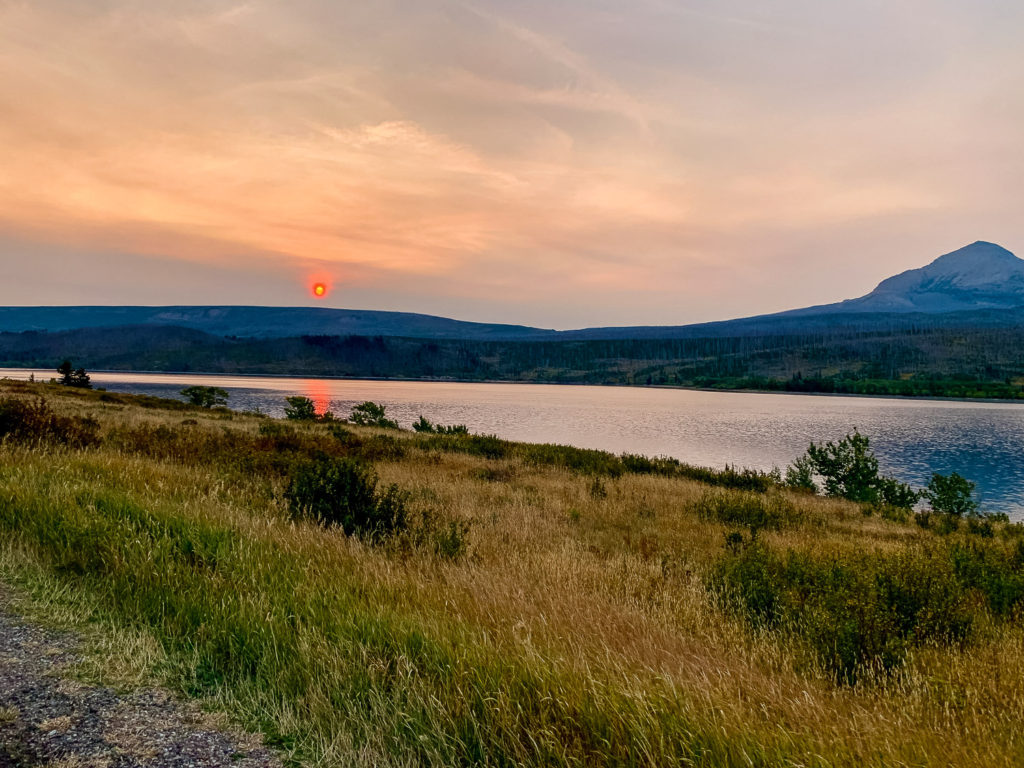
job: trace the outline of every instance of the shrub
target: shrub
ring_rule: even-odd
[[[526,463],[536,466],[554,466],[581,474],[600,475],[615,478],[623,474],[623,465],[617,456],[605,451],[579,448],[571,446],[554,444],[525,444],[521,447]]]
[[[376,475],[368,468],[350,459],[334,459],[324,456],[300,465],[293,477],[285,494],[293,519],[310,519],[326,527],[338,526],[348,535],[355,535],[372,540],[379,540],[403,531],[407,527],[406,496],[394,484],[378,492]]]
[[[60,374],[60,383],[65,386],[88,389],[92,387],[90,378],[84,368],[73,369],[70,361],[65,359],[58,367],[56,372]]]
[[[393,429],[399,429],[399,425],[394,421],[386,417],[386,406],[369,401],[366,401],[353,407],[349,417],[349,421],[355,424],[363,426],[370,426]]]
[[[822,477],[824,494],[833,497],[839,497],[875,507],[891,508],[887,516],[893,518],[906,516],[894,510],[911,510],[920,498],[920,494],[908,485],[893,478],[879,475],[878,462],[870,448],[870,440],[855,430],[837,442],[827,442],[820,446],[812,442],[805,455],[799,458],[787,469],[786,482],[790,487],[807,489],[816,493],[818,489],[814,476]],[[871,514],[871,509],[867,508],[864,514]]]
[[[470,526],[465,522],[451,520],[434,532],[434,552],[439,558],[452,561],[460,559],[465,555],[468,547],[468,534]]]
[[[779,530],[785,525],[794,523],[798,516],[796,509],[783,496],[776,494],[767,495],[746,491],[719,491],[705,493],[695,502],[694,509],[699,516],[729,525],[742,525],[747,527],[754,533],[763,530]]]
[[[929,502],[933,511],[958,517],[977,514],[978,506],[972,496],[976,485],[954,472],[947,477],[935,472],[923,494]]]
[[[195,385],[181,389],[180,394],[187,399],[190,404],[201,407],[208,408],[226,405],[230,394],[224,389],[216,387]]]
[[[455,453],[461,453],[478,456],[489,459],[500,459],[508,457],[512,451],[513,444],[503,440],[494,435],[433,435],[429,437],[420,438],[419,445],[425,449],[435,449]]]
[[[888,507],[906,511],[912,509],[919,499],[921,495],[908,485],[893,478],[883,476],[878,478],[877,486],[879,493],[879,501],[883,507]]]
[[[901,664],[911,648],[931,643],[958,643],[970,637],[974,618],[962,583],[942,550],[904,553],[898,556],[855,554],[822,558],[789,550],[783,557],[757,541],[743,547],[742,541],[727,540],[728,554],[713,568],[712,585],[728,607],[754,628],[767,628],[800,637],[817,660],[840,683],[855,683],[868,670],[890,671]]]
[[[0,399],[0,439],[7,439],[21,443],[50,442],[66,445],[73,448],[82,448],[99,444],[99,424],[90,418],[60,416],[54,412],[43,398],[35,400],[27,400],[11,397]]]
[[[821,446],[811,443],[806,454],[807,460],[815,472],[823,478],[825,494],[829,496],[845,498],[854,501],[875,504],[880,500],[878,484],[878,463],[869,446],[869,439],[855,430],[836,443],[830,441]]]
[[[814,480],[814,465],[810,458],[807,454],[796,459],[792,464],[787,467],[784,481],[786,486],[798,490],[808,491],[814,494],[818,493],[818,487]]]
[[[976,540],[952,545],[950,555],[954,570],[958,578],[965,587],[974,589],[984,596],[989,608],[996,616],[1011,617],[1019,613],[1024,604],[1024,542],[1018,541],[1016,547],[1004,548],[987,541],[982,543]]]
[[[353,431],[338,424],[332,424],[328,428],[333,437],[338,441],[347,455],[368,462],[373,462],[383,460],[395,461],[405,456],[406,448],[403,442],[389,435],[378,435],[360,436]]]
[[[469,430],[467,426],[462,424],[456,424],[454,425],[435,425],[435,432],[439,434],[456,435],[469,435]]]
[[[413,423],[412,427],[415,432],[422,433],[431,433],[447,435],[469,435],[469,428],[465,425],[447,425],[434,424],[421,415],[417,422]]]
[[[776,485],[775,481],[770,474],[746,468],[739,470],[727,464],[723,470],[716,470],[704,467],[697,467],[681,463],[676,471],[677,476],[724,488],[762,493],[766,492]]]
[[[311,421],[316,419],[316,414],[315,405],[310,398],[302,396],[290,396],[285,399],[288,404],[285,408],[285,417],[290,420]]]

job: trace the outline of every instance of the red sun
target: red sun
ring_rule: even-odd
[[[326,296],[328,289],[326,284],[322,282],[317,282],[312,285],[311,289],[312,295],[316,298],[322,298]]]

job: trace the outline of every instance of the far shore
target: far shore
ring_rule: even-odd
[[[888,400],[1008,404],[1024,405],[1024,399],[1015,399],[980,397],[957,397],[918,395],[804,392],[766,389],[703,387],[657,384],[626,384],[561,381],[533,381],[490,379],[464,379],[452,377],[391,377],[314,375],[271,373],[235,373],[200,371],[154,371],[90,369],[88,373],[115,376],[225,377],[243,379],[277,379],[351,381],[367,381],[419,383],[490,384],[553,386],[568,386],[674,390],[699,392],[780,395],[837,398],[859,398]],[[0,374],[6,371],[19,371],[39,377],[54,378],[53,370],[0,366]],[[0,378],[11,378],[4,374]]]

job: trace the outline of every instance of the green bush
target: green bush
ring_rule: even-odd
[[[346,455],[368,463],[379,461],[396,461],[406,456],[406,447],[403,441],[389,435],[377,434],[362,436],[358,435],[353,431],[337,424],[333,424],[328,427],[330,432],[340,445]]]
[[[386,417],[386,406],[369,401],[365,401],[353,407],[348,421],[358,425],[392,429],[399,429],[398,423]]]
[[[745,547],[734,541],[727,543],[729,552],[714,568],[710,586],[721,596],[726,606],[753,627],[784,632],[803,642],[823,669],[841,683],[854,683],[869,671],[889,671],[902,664],[910,648],[931,643],[959,643],[968,639],[975,623],[965,588],[943,551],[921,551],[892,555],[855,554],[820,557],[791,550],[781,556],[757,541]]]
[[[285,399],[288,404],[285,408],[285,417],[290,420],[309,421],[316,420],[317,417],[314,403],[310,398],[302,396],[290,396]]]
[[[552,466],[583,474],[615,478],[623,475],[623,464],[616,455],[600,450],[578,448],[573,446],[554,444],[522,444],[520,448],[525,462],[535,466]]]
[[[809,447],[806,456],[815,473],[823,478],[825,494],[829,496],[845,498],[852,501],[876,504],[880,499],[878,484],[878,463],[869,446],[869,439],[855,430],[836,443],[830,441],[820,446],[812,442]]]
[[[814,480],[814,464],[808,456],[804,455],[796,459],[792,464],[787,467],[784,481],[786,486],[798,490],[808,491],[814,494],[818,493],[818,487]]]
[[[976,485],[954,472],[947,477],[938,473],[934,473],[923,495],[929,502],[934,512],[961,517],[977,514],[978,505],[972,497]]]
[[[490,459],[502,459],[508,457],[512,451],[514,445],[493,435],[431,435],[427,437],[419,438],[418,444],[423,448],[428,450],[433,449],[453,453],[462,453]]]
[[[190,404],[206,408],[210,408],[226,405],[230,394],[225,390],[221,388],[210,386],[203,386],[195,385],[183,389],[179,392]]]
[[[869,505],[864,514],[870,514],[873,508],[889,508],[885,515],[893,519],[907,516],[897,510],[911,511],[921,495],[904,482],[878,474],[878,462],[870,448],[870,440],[855,430],[837,442],[827,442],[822,445],[811,443],[805,455],[799,458],[787,469],[785,482],[788,486],[818,492],[816,477],[822,478],[824,492],[827,496],[843,498]]]
[[[880,476],[877,482],[880,504],[883,508],[887,507],[905,511],[912,509],[920,498],[920,494],[907,484],[890,477]]]
[[[1006,548],[987,542],[983,543],[975,540],[964,543],[957,543],[952,546],[950,554],[955,573],[964,586],[978,591],[983,596],[989,608],[995,615],[1008,618],[1019,615],[1024,606],[1024,541],[1017,541],[1016,546]]]
[[[403,531],[407,526],[406,495],[394,485],[378,492],[376,475],[370,469],[351,459],[336,459],[324,456],[300,465],[292,478],[285,494],[293,519],[310,519],[326,527],[338,526],[348,535],[354,535],[373,540],[379,540]]]
[[[43,398],[32,400],[11,397],[0,399],[0,438],[22,443],[48,442],[60,444],[75,448],[89,447],[99,443],[99,424],[91,418],[60,416],[54,412]]]
[[[57,369],[57,373],[60,374],[59,384],[71,387],[87,389],[92,389],[91,380],[84,368],[73,369],[70,360],[64,360]]]
[[[730,491],[706,492],[695,502],[693,509],[701,518],[710,519],[728,525],[740,525],[748,527],[753,533],[763,530],[779,530],[798,521],[798,514],[794,506],[779,494],[766,495],[748,491]]]
[[[465,425],[447,425],[434,424],[421,415],[418,420],[411,425],[415,432],[422,433],[432,433],[448,435],[469,435],[469,428]]]
[[[468,540],[469,524],[461,521],[450,520],[446,524],[439,527],[434,533],[434,552],[441,559],[453,561],[461,559],[466,553],[468,546]]]

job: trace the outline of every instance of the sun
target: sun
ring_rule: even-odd
[[[327,285],[322,282],[314,283],[311,289],[313,296],[317,298],[322,298],[326,296],[327,292]]]

